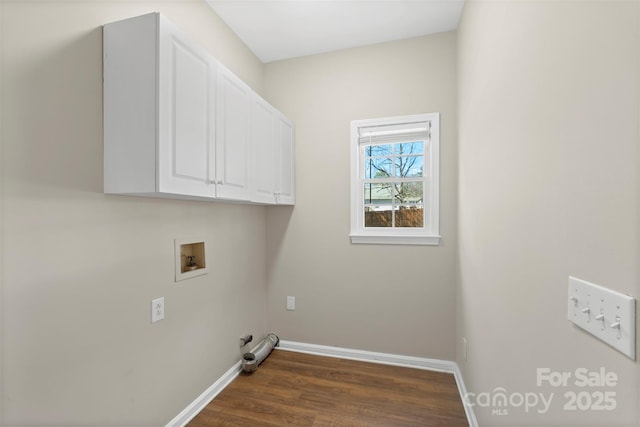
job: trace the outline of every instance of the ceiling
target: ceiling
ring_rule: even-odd
[[[427,35],[457,29],[464,0],[207,0],[207,2],[221,18],[255,54],[264,63],[348,48]]]

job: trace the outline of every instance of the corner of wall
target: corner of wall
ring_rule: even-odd
[[[2,314],[3,298],[3,243],[2,232],[4,227],[2,219],[3,215],[3,184],[2,161],[3,133],[3,112],[4,108],[2,103],[3,97],[3,82],[2,78],[3,64],[3,52],[2,48],[3,42],[2,22],[3,18],[3,2],[0,0],[0,425],[3,425],[2,397],[2,374],[3,370],[2,349],[4,348],[2,344],[3,329],[2,324],[3,312]]]

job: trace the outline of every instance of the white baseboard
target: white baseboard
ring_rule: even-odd
[[[203,409],[223,390],[237,377],[242,369],[241,361],[238,361],[216,381],[179,414],[166,425],[166,427],[183,427],[190,421]]]
[[[458,364],[452,361],[398,355],[319,345],[280,340],[278,348],[283,350],[318,355],[397,366],[408,367],[453,374],[463,403],[468,422],[470,427],[479,427],[472,407],[466,398],[467,392]],[[166,425],[166,427],[183,427],[192,419],[228,385],[237,377],[241,370],[241,361],[239,361],[177,416]]]
[[[464,407],[467,419],[470,427],[478,427],[479,425],[472,405],[467,398],[468,394],[459,366],[455,362],[455,368],[454,375],[458,388]]]
[[[280,349],[310,354],[376,363],[398,366],[410,367],[440,372],[453,373],[456,365],[455,362],[443,360],[423,358],[359,350],[328,346],[286,341],[281,340],[279,346]]]

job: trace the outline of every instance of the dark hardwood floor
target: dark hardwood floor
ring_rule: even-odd
[[[242,373],[187,425],[191,427],[222,426],[406,426],[433,426],[468,427],[463,405],[453,375],[436,372],[311,355],[276,349],[253,374]]]

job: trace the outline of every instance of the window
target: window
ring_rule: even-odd
[[[440,240],[439,231],[439,113],[351,121],[351,243],[438,245]]]

